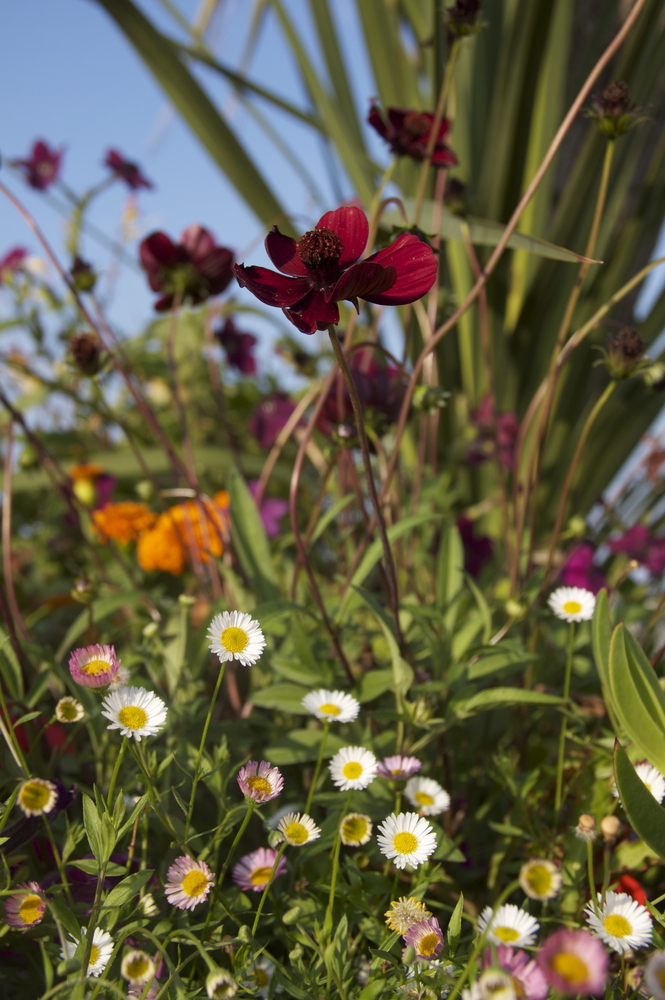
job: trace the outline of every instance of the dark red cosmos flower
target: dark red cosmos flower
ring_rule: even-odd
[[[253,374],[256,370],[256,360],[252,353],[252,349],[256,343],[256,337],[249,333],[238,330],[231,318],[227,318],[223,326],[215,332],[215,336],[225,352],[229,364],[245,374]]]
[[[641,905],[645,905],[648,898],[646,892],[639,882],[632,876],[628,874],[622,874],[618,880],[617,888],[621,891],[629,895]]]
[[[153,185],[151,181],[144,177],[139,166],[133,162],[126,160],[116,149],[110,149],[107,153],[104,163],[117,177],[125,181],[131,190],[137,190],[141,188],[151,189]]]
[[[635,559],[648,569],[652,575],[659,576],[665,569],[665,536],[658,536],[652,535],[647,527],[641,524],[636,524],[620,537],[609,540],[609,548],[614,553],[626,553],[631,559]]]
[[[21,169],[28,184],[35,189],[44,190],[51,186],[57,179],[60,171],[60,163],[64,150],[51,149],[43,140],[39,140],[34,143],[29,158],[22,160],[13,160],[12,165]]]
[[[282,308],[286,316],[301,332],[310,334],[339,322],[338,301],[361,298],[376,304],[395,305],[413,302],[429,291],[436,277],[437,263],[431,248],[412,233],[405,233],[393,243],[364,260],[358,260],[366,247],[369,230],[368,221],[362,210],[354,206],[347,206],[324,214],[314,229],[307,232],[297,241],[280,233],[276,226],[267,236],[265,246],[269,257],[280,273],[263,267],[234,265],[237,281],[266,304]]]
[[[465,516],[461,516],[457,521],[457,527],[462,541],[464,554],[464,570],[475,578],[479,575],[483,567],[493,556],[493,545],[491,539],[487,536],[475,536],[475,523]]]
[[[14,274],[21,270],[24,261],[28,255],[28,251],[20,247],[15,247],[6,254],[0,261],[0,285],[7,276]]]
[[[256,439],[261,448],[269,448],[273,446],[279,433],[285,425],[296,407],[284,393],[273,393],[258,405],[248,422],[248,426],[250,431]]]
[[[368,122],[390,146],[392,152],[398,156],[405,155],[422,162],[426,157],[427,147],[430,138],[434,117],[431,112],[423,112],[412,109],[387,108],[387,123],[378,105],[372,103],[368,116]],[[449,122],[442,118],[438,131],[437,139],[432,156],[432,164],[439,167],[456,165],[458,161],[454,153],[444,142],[449,130]]]
[[[353,353],[349,361],[349,366],[363,411],[372,411],[373,417],[378,418],[379,430],[385,429],[385,425],[393,424],[398,418],[405,392],[406,382],[399,369],[377,359],[372,350],[364,348]],[[356,435],[350,398],[340,372],[326,397],[316,425],[325,434],[329,434],[342,425],[347,426],[352,437]]]
[[[162,231],[153,232],[141,242],[139,249],[141,266],[146,270],[151,290],[164,293],[154,305],[155,311],[166,311],[171,308],[177,295],[195,305],[225,290],[233,276],[233,253],[230,249],[217,245],[212,235],[202,226],[194,224],[186,227],[176,244]]]

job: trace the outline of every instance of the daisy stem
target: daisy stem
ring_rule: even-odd
[[[164,808],[159,791],[153,781],[143,754],[140,743],[136,743],[131,749],[135,752],[135,758],[143,774],[152,802],[153,807],[158,817],[164,826],[172,835],[174,840],[182,849],[187,855],[189,853],[185,845],[184,839],[180,838],[169,815]]]
[[[267,895],[274,879],[281,859],[288,843],[285,840],[280,846],[271,871],[270,876],[261,896],[256,913],[251,932],[252,937],[255,937],[258,926]]]
[[[491,924],[491,919],[489,919],[484,931],[480,934],[473,948],[466,966],[462,974],[448,995],[447,1000],[454,1000],[458,996],[470,975],[475,971],[476,960],[484,947]],[[494,914],[500,907],[519,886],[519,881],[515,880],[508,885],[500,895],[496,903],[493,907]]]
[[[194,771],[192,789],[185,826],[185,832],[184,839],[187,840],[188,833],[192,817],[199,775],[200,766],[208,731],[210,725],[212,714],[220,688],[225,671],[226,661],[221,663],[216,683],[210,703],[203,730],[199,747]]]
[[[203,931],[202,937],[205,941],[205,935],[212,915],[214,902],[219,899],[219,895],[224,878],[237,846],[241,839],[245,831],[256,806],[256,801],[250,798],[245,815],[228,852],[211,893],[210,903]]]
[[[123,737],[121,745],[117,755],[110,783],[107,800],[107,807],[110,813],[113,807],[113,795],[119,771],[127,746],[127,737]]]
[[[47,835],[55,860],[66,897],[71,907],[73,907],[73,900],[71,895],[70,886],[68,881],[60,852],[54,838],[49,821],[46,815],[42,814]]]
[[[555,813],[559,813],[562,803],[563,774],[565,753],[565,745],[567,726],[567,719],[564,713],[562,720],[559,741],[555,797]],[[568,647],[563,690],[563,699],[567,702],[569,697],[572,667],[575,632],[575,623],[571,621],[570,625]]]
[[[588,839],[586,843],[587,855],[587,869],[590,892],[590,896],[596,917],[600,918],[600,912],[597,899],[597,892],[595,882],[593,862],[593,839]]]
[[[323,725],[322,737],[317,760],[309,789],[304,811],[308,816],[310,810],[322,764],[325,748],[330,727],[330,722],[326,720]]]
[[[350,789],[347,795],[342,811],[340,821],[337,832],[332,858],[333,863],[328,904],[323,927],[323,939],[328,941],[333,925],[333,911],[335,891],[339,868],[339,860],[342,840],[341,839],[341,823],[349,808],[352,795],[354,789]]]

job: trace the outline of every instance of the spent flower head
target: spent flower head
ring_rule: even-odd
[[[372,831],[372,822],[370,817],[364,814],[354,813],[349,813],[342,819],[339,831],[342,844],[355,847],[362,846],[367,843],[370,839]]]
[[[412,897],[401,897],[397,900],[393,900],[390,905],[390,909],[384,914],[388,928],[402,935],[406,934],[410,927],[429,918],[433,915],[422,902]]]
[[[302,705],[317,718],[327,721],[334,721],[345,723],[355,720],[359,712],[360,704],[354,697],[339,690],[332,691],[325,689],[318,689],[307,694],[302,700]]]
[[[133,949],[125,954],[122,960],[121,967],[121,975],[132,985],[143,985],[153,979],[155,975],[156,969],[154,961],[148,954],[140,950]]]
[[[609,140],[614,140],[641,122],[646,120],[645,116],[640,113],[642,109],[631,103],[628,86],[624,80],[613,80],[600,95],[594,95],[590,106],[586,112],[586,116],[596,121],[600,132],[607,136]]]
[[[258,622],[252,619],[249,614],[238,611],[229,612],[225,611],[214,617],[210,624],[207,636],[211,641],[209,648],[223,662],[236,659],[244,666],[252,665],[259,659],[266,645],[265,638]]]
[[[270,766],[270,762],[264,761],[259,762],[251,761],[239,771],[237,778],[240,789],[246,797],[257,802],[265,803],[277,797],[283,789],[284,780],[278,768]]]
[[[626,379],[641,372],[649,362],[645,354],[646,346],[639,333],[635,327],[626,326],[621,329],[609,339],[607,349],[604,353],[604,364],[611,379],[618,380]]]
[[[188,856],[181,856],[175,860],[168,870],[165,891],[169,903],[181,909],[192,909],[206,899],[214,883],[214,876],[207,864],[203,861],[196,861]]]
[[[62,723],[69,724],[74,723],[82,719],[85,713],[83,706],[78,700],[71,696],[63,696],[57,703],[55,709],[55,715],[57,720]]]
[[[286,841],[288,845],[300,847],[320,837],[322,831],[307,814],[289,813],[281,818],[276,826],[280,835],[280,839]]]

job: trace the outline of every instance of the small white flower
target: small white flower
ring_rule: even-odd
[[[367,843],[370,839],[372,831],[372,825],[371,818],[365,814],[353,813],[349,813],[342,820],[340,824],[340,836],[342,843],[346,846],[362,846]]]
[[[344,723],[355,720],[358,716],[360,705],[358,701],[352,696],[337,690],[331,691],[324,689],[309,692],[302,700],[303,707],[319,719]]]
[[[303,846],[307,843],[320,837],[321,832],[312,819],[306,814],[290,813],[283,817],[279,822],[277,827],[282,839],[292,846]]]
[[[590,900],[585,909],[587,922],[593,932],[608,946],[619,953],[623,953],[648,945],[652,937],[652,919],[647,909],[627,894],[608,891],[603,904],[601,894],[598,894],[599,913],[598,917]]]
[[[143,985],[154,978],[155,974],[155,964],[152,958],[145,952],[138,950],[131,950],[124,955],[121,965],[121,975],[132,985]]]
[[[76,722],[83,718],[84,714],[84,709],[81,703],[71,696],[64,696],[57,703],[55,709],[55,715],[57,720],[62,723],[68,724]]]
[[[407,798],[423,815],[432,816],[446,812],[450,806],[450,796],[435,780],[423,777],[412,777],[407,783],[404,793]]]
[[[415,868],[426,861],[436,848],[436,835],[430,823],[416,813],[404,813],[397,816],[393,812],[378,828],[377,843],[384,856],[393,860],[397,869],[402,869],[409,865]]]
[[[236,659],[244,666],[252,665],[259,659],[266,645],[264,636],[258,622],[252,619],[249,614],[237,611],[229,612],[225,611],[213,618],[207,636],[211,641],[209,649],[218,656],[221,662]]]
[[[643,980],[649,993],[657,1000],[665,1000],[665,951],[656,951],[651,954],[645,966]]]
[[[589,620],[593,617],[595,606],[595,595],[586,589],[575,587],[558,587],[550,596],[548,600],[549,607],[558,618],[568,622],[579,622]]]
[[[661,803],[665,794],[665,780],[661,772],[647,761],[642,761],[635,764],[635,771],[645,786],[652,794],[658,803]],[[620,798],[618,790],[614,783],[612,786],[612,793],[616,798]]]
[[[119,730],[124,737],[133,737],[138,743],[144,737],[154,735],[165,726],[167,706],[157,695],[142,688],[134,687],[126,687],[110,692],[102,701],[102,715],[110,721],[109,730]]]
[[[486,938],[488,942],[498,945],[506,945],[517,948],[522,948],[531,946],[539,929],[539,924],[536,919],[514,904],[502,904],[495,913],[491,907],[485,907],[478,920],[478,931],[481,935],[487,930]]]
[[[113,951],[113,939],[109,933],[97,927],[93,932],[92,945],[87,972],[88,976],[99,977],[106,967]],[[75,955],[79,942],[74,939],[64,941],[64,946],[60,954],[61,959],[71,959]],[[84,937],[87,932],[87,928],[82,928],[81,932]]]
[[[260,997],[268,997],[271,983],[275,969],[275,964],[264,956],[262,956],[253,963],[248,974],[248,980],[245,985]],[[282,992],[281,986],[276,988],[275,992]]]
[[[17,803],[26,816],[37,816],[51,811],[57,802],[58,795],[56,785],[48,779],[30,778],[21,784],[17,798]]]
[[[329,767],[332,781],[340,790],[345,791],[353,789],[365,789],[376,777],[378,763],[373,753],[362,747],[353,746],[340,749],[331,759]]]
[[[530,898],[542,901],[556,897],[562,886],[562,875],[557,865],[548,859],[534,858],[522,865],[519,875],[519,883],[525,894]]]

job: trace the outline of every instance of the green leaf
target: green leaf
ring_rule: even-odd
[[[352,493],[346,495],[332,505],[318,521],[310,539],[310,545],[314,544],[321,536],[332,521],[334,521],[338,514],[354,501],[354,494]]]
[[[97,806],[93,800],[84,793],[83,798],[83,816],[85,829],[90,848],[97,862],[101,865],[107,862],[114,848],[117,837],[115,829],[109,817],[106,813],[104,804]]]
[[[665,697],[652,666],[637,642],[621,623],[613,632],[609,653],[609,682],[612,702],[617,720],[628,736],[650,762],[662,772],[665,768]]]
[[[564,700],[560,697],[520,688],[499,687],[481,691],[471,696],[459,696],[451,701],[448,708],[448,714],[460,719],[466,718],[479,712],[522,704],[555,706],[563,704]]]
[[[509,672],[516,672],[521,670],[530,662],[535,660],[536,656],[528,653],[520,643],[514,643],[510,641],[505,641],[495,646],[487,647],[478,651],[478,658],[466,667],[466,676],[470,681],[504,671]]]
[[[369,671],[361,677],[355,696],[361,704],[370,702],[377,698],[382,694],[390,690],[393,684],[393,673],[392,669],[376,669]]]
[[[463,588],[464,576],[464,553],[460,534],[455,524],[449,520],[443,528],[440,539],[437,569],[436,594],[436,602],[438,607],[443,610],[443,622],[450,633],[453,629],[457,615],[457,600]]]
[[[90,622],[90,611],[92,615],[92,622],[96,624],[118,611],[123,606],[134,608],[144,595],[141,591],[124,591],[118,593],[106,594],[93,602],[89,609],[85,609],[74,621],[65,635],[55,655],[56,662],[60,661],[74,646],[76,642],[89,626]]]
[[[307,710],[302,707],[302,699],[308,692],[307,688],[294,684],[275,684],[251,693],[251,700],[254,705],[266,708],[275,708],[295,714],[306,714]]]
[[[278,601],[280,595],[267,537],[256,504],[239,471],[232,469],[229,478],[229,487],[233,545],[244,572],[262,602]]]
[[[448,953],[449,957],[454,957],[460,940],[461,934],[462,918],[464,898],[461,892],[459,898],[451,915],[447,931],[447,937]]]
[[[145,869],[129,875],[125,878],[110,891],[103,902],[102,913],[107,910],[125,905],[128,902],[145,886],[153,874],[153,870]]]
[[[393,688],[397,694],[406,694],[414,680],[414,674],[412,668],[402,657],[389,620],[380,605],[365,591],[361,588],[351,585],[354,591],[367,605],[377,619],[388,645],[392,664]]]
[[[657,801],[638,776],[625,751],[617,741],[614,752],[614,775],[623,806],[633,828],[637,834],[657,855],[661,860],[665,862],[665,810]]]
[[[386,985],[382,979],[377,979],[364,987],[358,995],[357,1000],[376,1000],[380,996]]]
[[[277,741],[265,750],[266,759],[270,760],[272,764],[280,766],[295,763],[302,763],[317,760],[323,732],[319,729],[302,729],[291,731],[288,735]],[[333,733],[329,733],[324,753],[324,758],[329,758],[346,744],[345,740]]]

